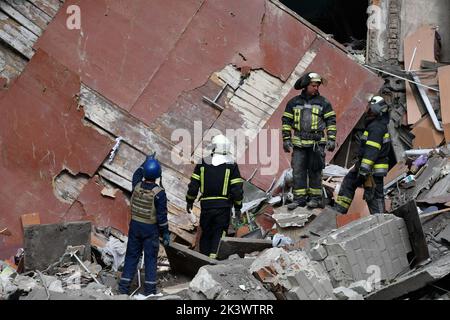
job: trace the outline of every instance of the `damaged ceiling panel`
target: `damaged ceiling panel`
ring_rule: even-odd
[[[77,109],[76,95],[79,93],[80,83],[78,76],[54,60],[43,51],[38,51],[14,85],[3,96],[1,101],[2,115],[0,119],[1,155],[0,173],[3,182],[0,192],[0,209],[1,213],[0,224],[8,226],[13,235],[7,238],[4,248],[11,244],[18,244],[21,239],[20,215],[33,212],[39,212],[44,223],[57,222],[65,219],[64,215],[71,205],[58,200],[55,196],[53,188],[53,179],[67,168],[72,174],[83,173],[93,176],[110,150],[112,142],[107,138],[82,125],[83,112]]]

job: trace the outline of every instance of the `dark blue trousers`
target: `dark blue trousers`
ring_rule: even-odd
[[[124,267],[120,282],[119,283],[119,290],[121,294],[129,294],[129,289],[137,270],[138,263],[143,251],[145,256],[144,260],[145,268],[145,283],[144,287],[145,295],[156,294],[157,274],[157,259],[159,248],[159,230],[157,224],[147,224],[131,220],[129,230],[127,248]]]

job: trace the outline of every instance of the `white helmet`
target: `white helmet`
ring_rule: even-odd
[[[230,155],[231,153],[231,143],[227,137],[221,134],[216,136],[212,139],[212,143],[213,153],[215,154],[226,155]]]

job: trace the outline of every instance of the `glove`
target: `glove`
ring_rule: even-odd
[[[238,227],[241,221],[241,211],[235,209],[235,214],[233,219],[232,217],[232,224],[235,228]]]
[[[291,141],[292,140],[284,140],[283,143],[283,148],[286,153],[290,153],[293,147],[293,145]]]
[[[165,246],[165,247],[169,245],[170,243],[170,235],[169,231],[167,231],[163,233],[163,246]]]
[[[326,144],[326,147],[327,151],[333,152],[335,150],[336,146],[336,144],[334,140],[328,140]]]
[[[187,213],[191,213],[191,212],[193,208],[193,203],[187,203],[186,209]]]

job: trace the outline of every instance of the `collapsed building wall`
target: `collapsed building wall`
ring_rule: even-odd
[[[277,1],[203,1],[199,0],[135,2],[128,5],[123,2],[73,0],[66,1],[41,37],[21,54],[25,64],[30,57],[31,62],[20,78],[2,96],[1,104],[10,121],[2,132],[2,171],[5,182],[1,188],[2,210],[8,213],[1,217],[0,223],[10,229],[14,236],[2,239],[6,247],[20,246],[21,237],[20,214],[39,212],[44,223],[71,220],[90,220],[102,226],[111,225],[126,233],[128,214],[127,197],[131,188],[131,175],[147,155],[155,151],[163,166],[163,180],[168,194],[171,229],[189,243],[195,242],[195,237],[189,233],[193,228],[184,212],[184,195],[198,147],[212,129],[242,129],[258,133],[263,129],[272,129],[279,134],[281,125],[280,119],[286,102],[298,92],[292,89],[296,79],[305,71],[316,70],[330,80],[323,92],[332,102],[338,114],[338,142],[343,142],[364,111],[366,94],[378,90],[382,83],[376,76],[353,61],[340,46]],[[255,184],[264,189],[290,164],[287,156],[279,150],[272,150],[270,141],[268,157],[282,155],[279,164],[271,174],[255,175]],[[175,129],[182,129],[190,135],[188,143],[195,146],[190,152],[176,152],[179,141],[172,138]],[[68,8],[72,5],[79,6],[81,15],[80,29],[67,28]],[[27,115],[36,113],[32,123],[26,123],[13,113],[19,109],[10,107],[14,97],[14,103],[23,107],[22,113]],[[256,162],[241,167],[243,176],[248,179],[256,167],[267,165],[259,157]],[[224,93],[217,102],[224,107],[221,111],[205,101],[204,97],[213,98],[226,86]],[[106,182],[120,189],[115,198],[102,195]],[[65,188],[59,184],[62,171],[74,175]],[[198,141],[191,139],[196,133],[194,123],[201,120],[203,124]],[[37,129],[42,135],[43,145],[31,145]],[[59,72],[65,72],[72,84],[69,90],[64,79],[57,78]],[[29,168],[31,176],[24,175],[19,171],[31,161],[34,165]],[[34,82],[39,84],[28,96],[21,93]],[[114,145],[115,139],[118,147],[110,160],[107,155]],[[52,148],[63,148],[64,152],[53,157]],[[55,129],[56,124],[65,122],[68,126]],[[15,155],[9,148],[24,150]],[[17,126],[29,126],[23,131],[17,131]],[[51,135],[52,149],[46,146]],[[80,153],[75,153],[69,145],[74,145]],[[160,13],[178,12],[175,16]],[[76,179],[79,173],[87,179]],[[11,192],[11,181],[16,189]],[[45,69],[38,73],[35,68]]]

